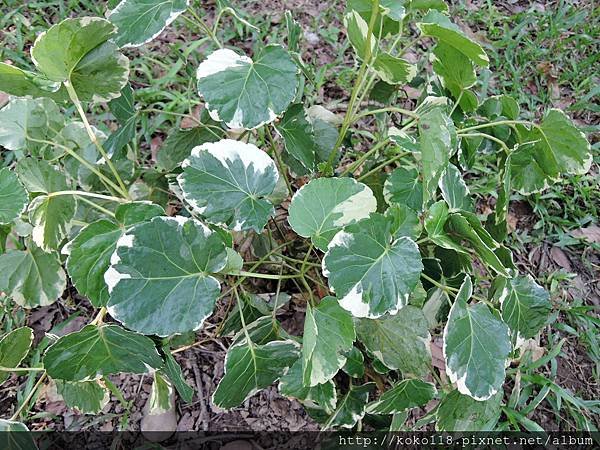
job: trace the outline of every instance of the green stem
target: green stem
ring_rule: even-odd
[[[464,128],[457,130],[457,134],[462,134],[462,133],[474,130],[502,125],[512,125],[521,124],[534,126],[539,127],[538,125],[534,123],[529,121],[517,120],[500,120],[502,121],[488,122],[490,123],[481,124]]]
[[[395,107],[386,107],[382,108],[366,111],[355,116],[355,121],[363,117],[380,113],[389,112],[395,112],[403,114],[411,117],[418,120],[420,116],[416,113],[412,111],[401,108]]]
[[[465,91],[462,88],[461,91],[451,111],[450,112],[449,116],[453,116],[452,115],[458,106],[462,98]]]
[[[120,187],[107,177],[103,174],[93,165],[86,160],[70,148],[55,142],[46,140],[32,138],[28,136],[25,138],[30,141],[47,145],[55,146],[62,149],[67,153],[74,158],[99,178],[107,188],[110,192],[111,187],[115,191],[120,193]]]
[[[84,202],[85,203],[101,212],[110,217],[115,217],[115,213],[91,201],[85,197],[81,196],[80,195],[79,200]]]
[[[446,291],[457,292],[460,290],[440,283],[436,280],[430,277],[424,273],[421,273],[421,277],[425,279],[433,284],[439,288]]]
[[[277,163],[280,172],[283,175],[289,195],[292,195],[293,191],[292,186],[287,173],[287,169],[281,158],[281,156],[276,147],[275,142],[269,127],[267,126],[265,129],[270,144],[272,148],[273,154]]]
[[[240,276],[247,277],[276,280],[285,279],[290,279],[299,278],[301,275],[283,275],[267,274],[245,271],[237,271],[233,273],[228,273],[224,275]]]
[[[193,10],[192,8],[188,8],[188,12],[192,15],[195,20],[197,25],[203,30],[207,33],[210,38],[219,48],[220,48],[224,47],[222,45],[213,32],[204,22]],[[184,17],[186,16],[181,16]]]
[[[493,141],[499,144],[503,149],[508,156],[511,152],[511,151],[505,142],[494,136],[485,133],[481,133],[477,132],[475,133],[463,133],[459,134],[459,136],[464,137],[482,137],[489,140]]]
[[[88,121],[80,101],[75,90],[68,80],[63,83],[71,100],[75,106],[82,121],[89,137],[100,153],[109,167],[120,187],[120,192],[125,198],[130,199],[130,197],[126,187],[121,178],[112,161],[98,140]]]
[[[31,400],[40,386],[47,376],[46,372],[44,372],[33,387],[27,396],[23,401],[15,413],[11,416],[10,420],[14,421],[18,419],[21,413]]]
[[[375,173],[379,172],[380,170],[386,166],[411,153],[412,152],[402,152],[378,165],[374,168],[362,175],[358,178],[358,181],[362,181]]]
[[[52,192],[47,194],[48,197],[53,197],[65,195],[71,195],[85,197],[89,197],[96,198],[109,201],[123,203],[127,203],[127,201],[121,198],[99,194],[91,192],[71,190],[66,190],[64,191],[60,191]]]
[[[365,54],[351,93],[351,95],[338,137],[328,159],[327,164],[331,168],[337,152],[342,143],[346,133],[353,121],[355,104],[363,84],[363,79],[367,71],[372,55],[371,40],[373,35],[373,31],[379,12],[379,0],[372,1],[371,18],[368,27],[365,48]]]
[[[340,176],[345,176],[350,173],[352,173],[367,159],[373,154],[389,143],[388,137],[378,143],[365,153],[357,160],[349,166],[342,172]]]
[[[38,372],[45,371],[45,369],[43,368],[9,368],[0,366],[0,372]]]

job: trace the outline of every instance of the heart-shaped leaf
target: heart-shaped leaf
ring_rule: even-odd
[[[211,54],[199,66],[197,72],[198,92],[206,100],[206,107],[214,120],[223,121],[230,128],[254,129],[271,122],[279,115],[283,113],[295,97],[298,84],[298,68],[286,50],[278,45],[267,45],[252,59],[228,49],[220,49]]]
[[[220,289],[219,281],[209,274],[220,271],[226,264],[225,247],[220,236],[198,221],[181,217],[155,217],[150,221],[136,225],[127,231],[118,241],[111,259],[111,265],[104,277],[110,296],[108,310],[111,315],[129,328],[145,334],[164,336],[196,330],[201,327],[205,319],[211,314]]]
[[[119,205],[115,213],[115,220],[101,219],[85,227],[78,234],[67,246],[69,254],[66,264],[67,270],[72,281],[80,294],[86,296],[95,307],[106,306],[109,297],[108,288],[104,280],[104,276],[110,265],[110,259],[116,247],[117,242],[125,233],[127,228],[135,224],[149,220],[153,217],[164,215],[164,210],[160,206],[150,203],[140,202]]]
[[[184,171],[177,179],[186,201],[209,222],[217,224],[226,224],[229,228],[237,231],[252,229],[260,233],[268,220],[274,213],[273,205],[265,198],[274,191],[279,176],[274,161],[264,152],[253,145],[228,139],[213,143],[206,143],[193,149],[191,156],[182,163]]]
[[[409,296],[416,286],[423,268],[420,253],[414,241],[408,237],[392,238],[392,220],[373,212],[370,217],[354,224],[346,226],[343,230],[337,233],[329,244],[328,249],[323,260],[323,273],[328,279],[330,288],[337,294],[341,306],[349,311],[356,317],[377,318],[387,313],[394,314],[408,303]]]
[[[423,203],[423,189],[421,180],[419,178],[419,174],[417,170],[413,169],[396,168],[386,180],[384,186],[384,193],[385,199],[388,204],[396,203],[402,205],[406,205],[416,211],[421,211]]]
[[[455,432],[464,431],[474,432],[479,431],[493,431],[500,416],[501,411],[502,393],[498,393],[485,401],[478,401],[466,395],[462,395],[458,390],[453,390],[442,399],[436,413],[437,420],[436,425],[436,430],[441,431]]]
[[[452,382],[457,384],[459,392],[480,401],[488,399],[501,389],[505,376],[505,362],[511,350],[508,328],[502,321],[495,317],[487,306],[481,303],[470,306],[466,304],[472,294],[472,287],[471,278],[467,276],[458,293],[449,315],[448,321],[444,329],[444,340],[443,347],[448,376]]]
[[[303,361],[300,357],[279,380],[279,391],[282,395],[300,400],[311,406],[315,404],[329,414],[333,413],[337,402],[337,398],[334,381],[330,380],[324,383],[311,387],[305,386],[303,382]]]
[[[3,291],[18,304],[26,308],[30,308],[49,305],[55,302],[62,293],[66,287],[66,276],[61,266],[58,256],[55,252],[47,253],[33,243],[29,243],[26,250],[11,250],[4,254],[0,255],[0,291]]]
[[[52,345],[48,349],[43,359],[44,366],[49,376],[55,379],[70,381],[83,381],[97,379],[103,376],[115,373],[147,373],[151,370],[160,368],[163,363],[151,339],[139,334],[124,329],[116,325],[87,325],[80,331],[68,334],[60,338]]]
[[[68,407],[73,408],[83,414],[97,414],[107,405],[110,398],[110,391],[104,386],[100,380],[83,381],[79,382],[56,380],[57,393],[61,396]]]
[[[366,405],[368,401],[369,395],[375,388],[375,383],[368,383],[358,386],[352,385],[346,394],[338,403],[335,412],[331,415],[323,426],[323,430],[340,427],[343,428],[352,428],[358,421],[364,417]]]
[[[152,40],[156,37],[171,23],[182,13],[186,10],[189,5],[189,0],[123,0],[108,14],[108,18],[118,29],[116,34],[113,38],[114,42],[122,48],[127,47],[138,47]]]
[[[58,83],[47,79],[35,73],[29,72],[8,64],[0,62],[0,91],[16,97],[25,97],[29,96],[34,98],[47,97],[57,101],[64,101],[68,96],[65,89]]]
[[[301,236],[310,238],[316,247],[324,251],[335,234],[345,226],[367,217],[377,209],[377,202],[370,188],[354,179],[346,178],[321,178],[310,181],[295,193],[291,201],[288,220],[293,230]]]

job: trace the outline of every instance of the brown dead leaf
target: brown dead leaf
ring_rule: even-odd
[[[563,250],[558,247],[553,246],[550,251],[550,255],[555,263],[564,269],[570,272],[572,268],[569,258]]]
[[[590,225],[590,226],[576,230],[572,231],[571,235],[576,238],[581,238],[591,243],[600,243],[600,227],[596,225]]]
[[[192,113],[192,117],[197,120],[198,121],[196,121],[189,117],[187,117],[183,118],[180,124],[180,128],[184,129],[193,128],[197,126],[198,126],[198,122],[200,118],[200,114],[203,108],[203,106],[202,105],[198,105],[193,109]]]
[[[158,152],[162,145],[163,141],[162,137],[158,136],[156,136],[151,139],[150,147],[151,153],[151,157],[153,161],[156,161]]]

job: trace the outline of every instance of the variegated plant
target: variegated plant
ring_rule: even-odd
[[[12,97],[0,111],[0,145],[7,156],[0,171],[0,292],[25,310],[54,303],[70,285],[98,311],[94,319],[81,330],[50,340],[37,367],[19,367],[32,345],[32,331],[25,326],[5,335],[0,342],[0,382],[11,372],[39,371],[38,383],[51,378],[68,405],[87,413],[98,413],[107,403],[111,373],[154,373],[153,403],[164,409],[174,387],[185,402],[194,396],[171,352],[172,338],[202,329],[220,300],[234,305],[218,329],[222,336],[232,334],[223,377],[211,400],[220,408],[234,408],[259,391],[277,382],[281,394],[298,399],[324,428],[354,427],[365,414],[387,417],[398,428],[410,410],[439,398],[433,417],[439,430],[492,429],[500,414],[506,366],[526,339],[536,336],[549,321],[549,294],[531,277],[519,273],[504,242],[509,198],[514,191],[525,195],[543,190],[562,176],[585,173],[591,164],[590,144],[561,110],[549,110],[539,123],[521,119],[518,103],[506,95],[481,99],[476,90],[477,68],[489,66],[485,50],[451,21],[443,1],[348,0],[344,21],[358,70],[342,120],[321,106],[307,103],[303,88],[312,71],[298,54],[298,25],[287,15],[288,45],[259,45],[252,55],[235,48],[214,48],[197,67],[195,85],[207,111],[192,129],[172,130],[153,168],[127,151],[128,145],[140,137],[136,93],[128,83],[131,68],[126,49],[147,44],[187,10],[200,22],[188,0],[123,0],[105,17],[67,18],[40,35],[30,51],[35,72],[0,62],[0,89]],[[496,209],[485,217],[477,212],[464,175],[484,151],[498,161]],[[288,290],[307,301],[303,336],[289,336],[276,318]],[[430,64],[412,64],[403,58],[409,23],[415,23],[422,42],[430,47]],[[153,197],[139,176],[150,168],[181,209],[168,217],[167,197]],[[90,124],[91,105],[107,102],[117,125],[108,135]],[[410,111],[397,106],[399,89],[421,76],[422,95]],[[274,301],[269,301],[244,283],[250,276],[277,282]],[[237,250],[242,237],[263,243],[258,262],[244,262]],[[436,335],[442,340],[446,379],[432,363],[431,345]],[[377,130],[369,134],[356,133],[370,116],[377,116]],[[19,410],[1,429],[20,429]],[[201,22],[219,47],[218,32]],[[393,114],[399,127],[389,126]]]

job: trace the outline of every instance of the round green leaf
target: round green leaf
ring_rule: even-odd
[[[56,134],[56,130],[62,129],[64,122],[63,116],[57,106],[51,99],[43,98],[36,99],[24,98],[16,98],[11,100],[0,111],[0,145],[9,150],[22,150],[26,148],[32,153],[43,145],[32,140],[47,140]]]
[[[179,217],[155,217],[149,222],[136,225],[127,231],[118,241],[111,259],[111,265],[104,277],[110,296],[108,312],[127,327],[145,334],[164,336],[196,330],[201,327],[205,319],[211,314],[220,290],[219,281],[208,274],[219,272],[226,263],[226,251],[220,236],[196,220]]]
[[[3,291],[18,304],[26,308],[30,308],[49,305],[55,302],[62,293],[66,287],[66,276],[61,266],[58,256],[55,252],[47,253],[31,242],[26,250],[12,250],[0,256],[0,291]]]
[[[466,304],[472,293],[472,287],[471,278],[467,276],[461,287],[451,308],[448,320],[443,332],[443,349],[446,362],[447,373],[451,381],[456,384],[459,392],[480,401],[488,399],[501,389],[505,376],[505,362],[511,350],[508,328],[502,321],[495,317],[487,306],[481,303],[470,306]]]
[[[43,360],[44,366],[49,376],[55,379],[70,381],[82,381],[99,378],[103,376],[115,373],[147,373],[151,370],[160,368],[163,363],[151,339],[136,333],[128,331],[117,325],[105,325],[101,326],[87,325],[80,331],[68,334],[60,338],[47,350]]]
[[[28,327],[22,327],[16,329],[5,335],[4,335],[0,341],[0,366],[7,368],[17,368],[19,365],[27,355],[33,341],[33,330]],[[0,371],[0,384],[1,384],[8,379],[10,372]]]
[[[35,73],[29,72],[8,64],[0,62],[0,90],[10,95],[18,97],[25,97],[29,96],[34,98],[47,97],[57,101],[64,101],[67,97],[66,91],[59,83],[48,80],[40,75]]]
[[[121,48],[130,47],[138,47],[154,39],[187,8],[189,4],[189,0],[122,0],[108,15],[108,19],[118,28],[117,32],[113,39]]]
[[[0,224],[7,224],[18,218],[25,209],[28,201],[28,195],[14,172],[7,168],[2,168],[0,171]]]
[[[206,143],[193,149],[191,156],[181,164],[185,171],[177,178],[185,200],[208,221],[215,224],[224,224],[236,231],[252,229],[260,233],[268,220],[274,213],[273,205],[266,199],[274,190],[279,176],[274,162],[267,154],[251,144],[228,139],[213,143]]]
[[[286,50],[278,45],[268,45],[260,50],[254,60],[244,55],[240,55],[230,49],[221,49],[212,53],[199,66],[197,72],[198,92],[206,100],[206,107],[214,120],[223,121],[230,128],[254,129],[271,122],[285,111],[295,96],[298,84],[298,68]]]
[[[387,203],[390,204],[396,203],[407,206],[416,211],[421,211],[423,203],[423,189],[421,180],[419,178],[419,172],[415,169],[396,168],[386,180],[384,186],[384,196]]]
[[[342,307],[357,317],[377,318],[387,313],[394,314],[408,303],[409,296],[416,286],[423,268],[418,247],[412,239],[406,237],[392,238],[392,223],[388,218],[373,212],[370,217],[355,224],[346,226],[344,230],[338,232],[329,244],[328,249],[323,260],[323,273],[328,279],[330,288],[336,293]]]
[[[435,397],[437,390],[433,384],[416,379],[404,379],[390,389],[384,392],[378,400],[367,405],[366,413],[375,414],[395,414],[403,412],[416,407],[422,406],[426,404]]]
[[[369,187],[348,177],[338,178],[316,178],[305,185],[295,193],[291,201],[288,220],[293,230],[301,236],[310,238],[316,247],[324,251],[335,234],[345,226],[367,217],[378,208],[376,199]]]
[[[340,368],[344,366],[346,359],[344,353],[350,351],[356,336],[352,316],[345,310],[340,307],[336,298],[332,297],[325,297],[316,308],[307,306],[304,328],[302,353],[303,361],[303,376],[304,384],[310,387],[325,383],[334,377]]]
[[[107,101],[120,95],[120,91],[127,83],[129,71],[127,58],[119,53],[117,45],[109,41],[116,28],[107,20],[95,17],[66,18],[38,36],[31,50],[32,59],[40,71],[50,80],[60,82],[70,82],[74,88],[81,100]]]
[[[407,375],[424,376],[430,371],[431,359],[430,343],[431,337],[429,333],[427,319],[419,308],[410,305],[404,307],[396,315],[387,315],[377,319],[361,319],[357,321],[356,328],[358,338],[372,354],[390,369],[400,370]]]

